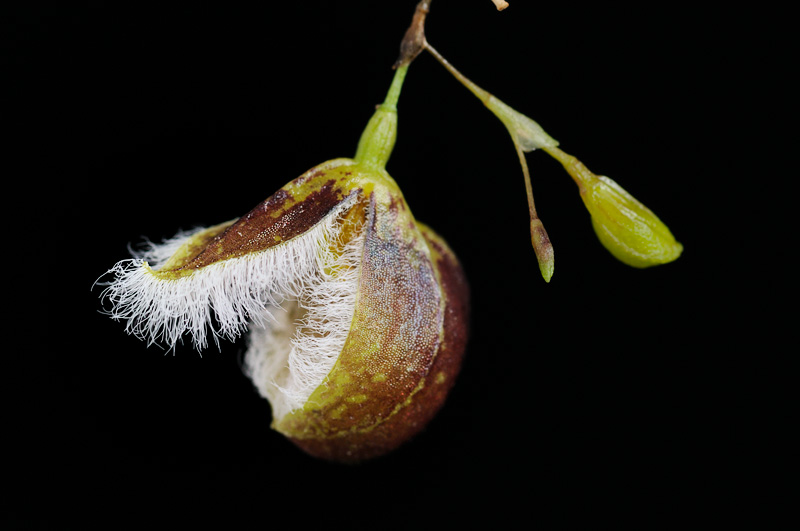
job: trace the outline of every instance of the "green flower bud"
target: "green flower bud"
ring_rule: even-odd
[[[632,196],[613,180],[605,176],[598,176],[590,171],[576,158],[556,148],[544,148],[553,156],[560,161],[579,186],[581,198],[591,215],[592,224],[602,244],[618,259],[628,265],[639,268],[643,268],[671,262],[680,257],[683,247],[674,237],[667,226],[648,208]]]

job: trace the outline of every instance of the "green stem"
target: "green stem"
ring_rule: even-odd
[[[528,203],[530,218],[531,240],[539,263],[540,271],[545,281],[549,282],[553,274],[554,268],[554,258],[553,247],[536,210],[529,171],[524,152],[539,148],[547,148],[558,144],[544,132],[539,125],[532,120],[511,108],[471,81],[446,60],[442,55],[426,42],[425,48],[441,64],[463,85],[482,101],[487,108],[498,117],[508,130],[512,138],[523,173]]]
[[[408,64],[406,64],[397,68],[385,100],[382,106],[395,111],[397,110],[397,105],[402,87],[408,68]]]
[[[547,153],[561,163],[567,172],[573,179],[578,186],[581,195],[583,196],[597,178],[582,162],[575,157],[565,152],[557,147],[553,146],[543,148]]]
[[[488,102],[492,95],[474,83],[460,72],[435,49],[428,43],[426,41],[425,49],[460,82],[485,104]]]
[[[397,68],[385,100],[375,111],[361,136],[355,156],[355,161],[374,170],[383,171],[391,155],[397,137],[397,105],[402,87],[408,68],[408,64]]]

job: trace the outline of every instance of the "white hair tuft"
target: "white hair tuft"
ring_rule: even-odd
[[[232,340],[240,336],[251,322],[260,328],[279,321],[272,314],[284,301],[301,299],[326,281],[326,269],[332,267],[330,245],[342,229],[342,216],[357,200],[354,192],[344,200],[313,227],[301,235],[261,251],[211,264],[180,278],[165,279],[155,275],[155,270],[201,229],[181,234],[159,245],[147,242],[145,251],[134,258],[121,261],[106,273],[114,276],[100,296],[112,306],[106,313],[114,319],[127,321],[126,331],[152,344],[161,343],[172,349],[187,333],[198,351],[207,347],[209,331],[217,345],[220,338]],[[339,295],[330,295],[338,300]]]
[[[263,318],[260,325],[252,326],[249,341],[249,347],[244,360],[247,373],[259,391],[271,403],[274,419],[280,419],[287,413],[302,406],[330,372],[344,347],[353,320],[364,239],[364,230],[356,230],[357,236],[348,242],[340,254],[332,252],[329,245],[321,259],[325,265],[305,287],[297,299],[287,300],[277,308],[266,308],[265,314],[275,316],[272,320]]]

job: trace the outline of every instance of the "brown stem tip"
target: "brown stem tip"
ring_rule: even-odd
[[[411,24],[407,30],[401,43],[400,50],[400,54],[394,65],[394,68],[410,64],[425,47],[426,43],[424,28],[425,20],[427,13],[429,12],[431,0],[422,0],[417,5]]]

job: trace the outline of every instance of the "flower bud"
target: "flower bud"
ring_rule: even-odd
[[[546,148],[548,152],[560,161],[579,186],[581,198],[590,213],[594,229],[603,246],[618,259],[628,265],[639,268],[643,268],[670,262],[678,258],[684,247],[676,240],[666,225],[648,208],[637,200],[613,180],[605,176],[598,176],[591,172],[576,158],[556,148]]]
[[[554,251],[548,235],[541,221],[537,218],[531,220],[530,224],[531,240],[538,261],[540,272],[545,281],[549,283],[554,273]]]

